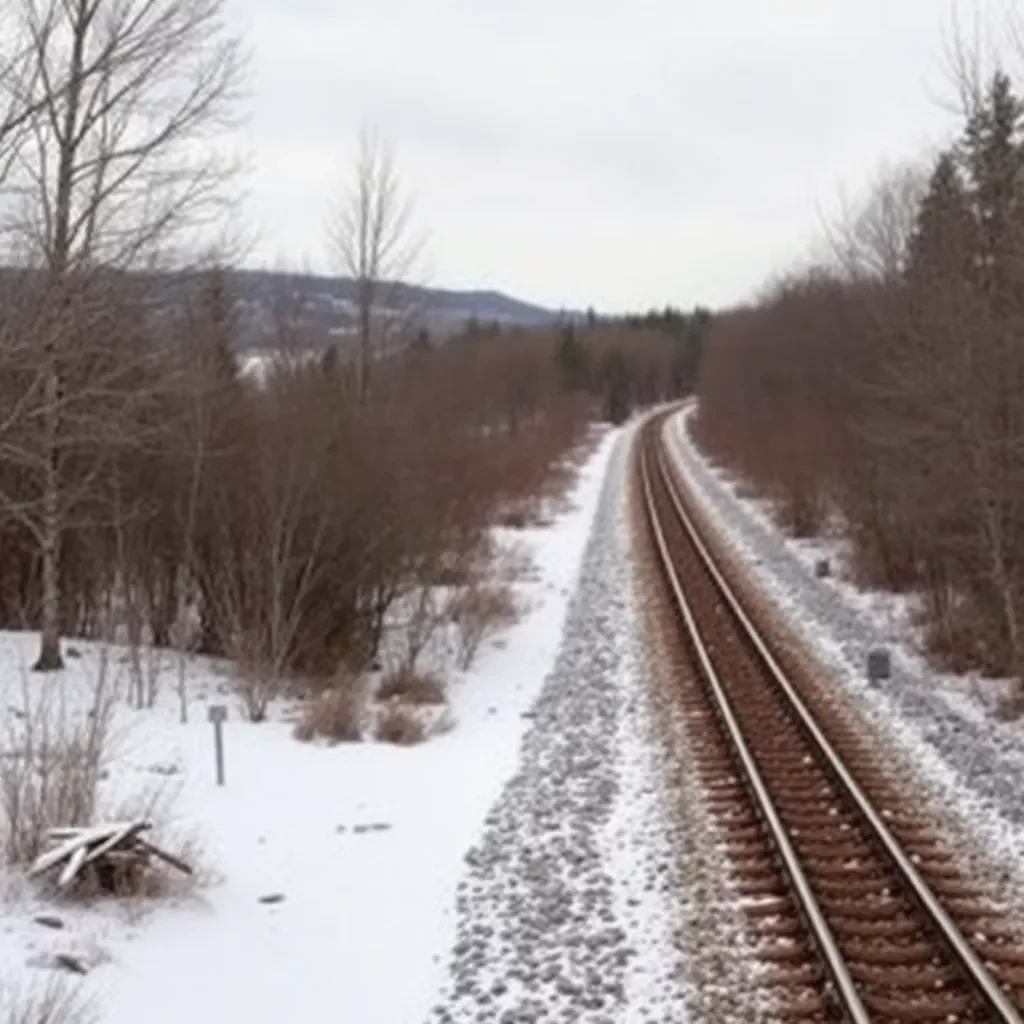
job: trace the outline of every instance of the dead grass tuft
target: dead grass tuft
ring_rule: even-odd
[[[99,1019],[99,1010],[93,1001],[82,997],[78,985],[59,975],[54,975],[43,982],[35,982],[31,984],[6,984],[0,981],[0,1024],[95,1024]]]
[[[308,704],[304,714],[295,727],[293,734],[300,742],[311,742],[319,737],[331,743],[358,742],[362,740],[362,720],[365,701],[362,686],[352,682],[340,683],[336,686],[323,692]]]
[[[422,743],[427,739],[428,729],[421,716],[416,713],[416,709],[406,704],[392,702],[383,712],[377,724],[377,738],[382,742],[402,746],[414,746]]]
[[[0,741],[0,837],[7,863],[24,864],[33,861],[42,849],[47,830],[60,826],[91,824],[94,818],[98,787],[109,750],[115,701],[112,687],[108,685],[106,661],[102,662],[87,701],[72,700],[57,686],[44,693],[23,673],[21,706],[9,709]]]
[[[538,515],[535,501],[531,499],[523,499],[510,504],[505,508],[501,510],[497,517],[498,525],[504,528],[512,530],[523,530],[534,523]]]
[[[377,698],[382,701],[396,701],[407,704],[418,705],[435,705],[444,704],[446,700],[446,689],[444,683],[437,677],[429,673],[406,668],[401,668],[385,675],[377,691]]]
[[[990,621],[968,600],[960,598],[946,601],[941,607],[934,600],[926,602],[914,616],[914,622],[922,631],[922,647],[931,664],[937,669],[962,674],[978,670],[987,676],[1000,677],[1009,674],[1008,653],[995,634]]]

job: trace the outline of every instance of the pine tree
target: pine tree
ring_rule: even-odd
[[[198,358],[212,375],[213,380],[205,383],[207,387],[234,387],[238,379],[238,365],[236,350],[239,337],[240,323],[235,297],[225,269],[216,267],[206,273],[188,310],[189,343],[198,348]]]
[[[613,424],[619,424],[627,419],[631,411],[631,383],[626,360],[621,348],[617,346],[608,350],[602,360],[600,375],[603,415],[605,420]]]
[[[1013,290],[1014,254],[1021,228],[1021,182],[1024,171],[1024,149],[1021,138],[1021,129],[1024,122],[1024,106],[1014,93],[1011,81],[1005,73],[999,71],[993,78],[983,101],[969,117],[960,148],[960,154],[974,217],[977,226],[975,267],[978,284],[991,295],[1006,295]]]
[[[555,359],[561,386],[567,392],[583,391],[587,386],[589,378],[589,364],[588,353],[573,324],[568,322],[561,330],[555,353]]]
[[[976,258],[976,231],[967,193],[962,182],[955,154],[947,151],[938,158],[925,195],[918,211],[915,229],[909,244],[907,275],[908,281],[921,285],[933,285],[951,277],[970,277]]]

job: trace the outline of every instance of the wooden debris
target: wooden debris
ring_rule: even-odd
[[[54,965],[59,968],[75,974],[84,975],[88,973],[87,969],[79,959],[71,954],[63,953],[57,953],[54,957]]]
[[[114,891],[117,887],[116,880],[136,874],[153,856],[185,874],[192,874],[191,866],[142,837],[141,833],[152,829],[152,824],[144,819],[130,822],[114,823],[83,828],[63,827],[50,830],[46,839],[54,847],[38,857],[29,872],[29,877],[37,877],[61,869],[56,882],[58,889],[65,890],[82,877],[86,868],[90,868],[103,889]]]

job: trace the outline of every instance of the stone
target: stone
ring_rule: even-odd
[[[889,650],[885,648],[874,648],[868,652],[867,665],[867,671],[868,679],[873,683],[889,679],[891,675],[891,656]]]

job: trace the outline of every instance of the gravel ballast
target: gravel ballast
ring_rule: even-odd
[[[431,1018],[438,1024],[467,1021],[525,1024],[541,1020],[604,1024],[623,1020],[628,972],[638,956],[601,841],[620,793],[621,780],[616,769],[616,738],[623,707],[624,652],[621,638],[630,601],[622,535],[622,494],[629,437],[624,435],[613,458],[568,614],[559,658],[531,712],[519,769],[488,816],[482,838],[467,856],[468,873],[459,889],[457,939],[451,960],[449,993]]]
[[[716,846],[720,842],[686,767],[686,725],[671,707],[670,673],[677,671],[652,635],[642,568],[638,568],[628,484],[629,454],[636,430],[625,430],[612,459],[567,619],[559,658],[532,710],[518,769],[487,818],[484,834],[469,855],[457,902],[457,933],[446,994],[431,1016],[431,1024],[560,1022],[578,1024],[650,1024],[763,1019],[748,994],[758,974],[742,934],[742,901],[729,892],[729,873]]]

